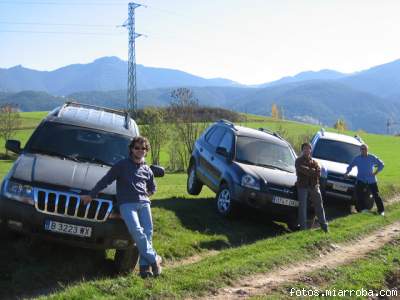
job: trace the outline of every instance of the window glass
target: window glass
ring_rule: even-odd
[[[209,143],[215,147],[217,147],[221,141],[222,138],[225,132],[225,129],[221,127],[217,127],[211,134],[208,140]]]
[[[355,157],[360,154],[360,146],[343,142],[333,140],[325,139],[319,139],[313,150],[313,157],[321,159],[326,160],[342,163],[350,164]]]
[[[233,143],[233,134],[228,131],[227,130],[223,137],[221,141],[218,146],[226,149],[228,151],[226,152],[231,152]]]
[[[107,132],[52,122],[49,122],[38,128],[32,136],[27,146],[27,151],[34,153],[40,153],[49,155],[62,157],[68,159],[80,161],[86,161],[111,165],[128,156],[128,146],[130,142],[129,137]]]
[[[281,169],[290,172],[295,172],[295,157],[289,146],[275,143],[271,141],[243,136],[238,136],[237,140],[236,155],[235,160],[242,163],[271,168]]]
[[[207,133],[206,132],[205,140],[208,141],[209,141],[210,138],[212,134],[215,130],[216,128],[214,127],[210,129],[209,129]]]

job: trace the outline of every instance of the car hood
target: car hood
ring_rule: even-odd
[[[257,178],[264,180],[264,182],[290,187],[294,186],[297,179],[296,174],[276,169],[272,169],[258,166],[244,164],[242,163],[237,163],[242,169],[245,173],[249,174]]]
[[[34,183],[43,183],[81,190],[91,190],[97,182],[100,179],[107,173],[110,168],[109,166],[104,166],[86,162],[77,162],[47,155],[37,154],[22,154],[16,161],[9,175],[14,178]],[[105,193],[112,195],[116,194],[115,182],[102,191]]]
[[[326,171],[331,172],[342,174],[344,174],[346,171],[348,166],[349,165],[345,163],[341,163],[330,161],[314,158],[320,165],[321,167],[325,168]],[[352,176],[356,177],[357,175],[357,167],[353,168],[349,175]]]

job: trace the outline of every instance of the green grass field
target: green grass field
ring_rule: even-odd
[[[42,111],[38,112],[24,112],[20,113],[21,120],[22,122],[21,126],[25,128],[33,128],[37,126],[40,122],[48,113],[47,111]]]
[[[217,215],[215,209],[214,194],[206,187],[198,197],[189,196],[186,192],[186,173],[169,173],[163,178],[157,179],[158,191],[153,197],[154,237],[154,244],[160,255],[166,258],[167,262],[179,261],[188,257],[213,250],[220,252],[216,255],[208,257],[195,264],[165,270],[165,274],[158,279],[143,281],[135,275],[119,276],[112,272],[110,256],[114,253],[108,250],[105,256],[96,252],[47,243],[31,244],[28,239],[21,237],[0,238],[0,298],[32,297],[54,293],[53,299],[159,299],[167,297],[174,298],[193,296],[212,291],[242,276],[262,272],[276,266],[315,256],[318,250],[333,242],[340,242],[353,239],[400,218],[400,205],[395,205],[388,209],[388,215],[385,219],[372,215],[349,214],[341,211],[342,207],[327,208],[327,214],[331,221],[331,233],[324,235],[318,230],[290,233],[284,224],[271,221],[259,213],[246,210],[241,218],[234,220],[226,220]],[[400,137],[363,134],[362,138],[370,145],[370,152],[377,154],[385,163],[385,169],[379,176],[381,190],[387,197],[400,190],[399,174],[400,164]],[[274,121],[258,116],[256,121],[242,124],[253,128],[266,127],[276,130],[282,127],[294,136],[308,136],[316,131],[319,127],[291,122]],[[23,113],[24,127],[29,129],[19,130],[15,138],[21,140],[23,146],[45,113]],[[4,176],[11,166],[13,161],[0,161],[0,175]],[[168,162],[167,150],[163,149],[161,160],[162,166]],[[4,147],[0,147],[0,152],[4,152]]]
[[[252,297],[251,300],[266,300],[275,299],[286,300],[293,299],[295,290],[299,293],[303,290],[311,292],[318,296],[312,297],[312,299],[347,299],[351,300],[356,299],[397,299],[400,294],[399,288],[400,274],[400,240],[396,240],[391,243],[378,250],[368,254],[367,257],[357,260],[350,264],[333,269],[320,270],[309,274],[304,274],[307,278],[307,282],[292,284],[286,284],[276,291],[267,296]],[[375,297],[378,292],[385,293],[387,297],[382,296],[381,298]],[[374,298],[367,298],[372,294]]]
[[[388,210],[388,215],[385,219],[378,216],[361,214],[353,215],[335,220],[331,224],[332,232],[327,235],[319,230],[315,230],[292,233],[288,233],[260,239],[252,243],[220,251],[218,255],[207,257],[199,262],[190,265],[167,269],[159,279],[144,281],[135,276],[121,277],[84,281],[75,286],[69,288],[61,293],[54,294],[50,299],[78,299],[79,295],[86,295],[93,299],[145,299],[150,297],[154,299],[193,297],[209,293],[243,276],[265,272],[275,267],[315,257],[321,249],[328,248],[330,244],[351,240],[368,233],[377,228],[400,219],[400,206],[397,205]]]

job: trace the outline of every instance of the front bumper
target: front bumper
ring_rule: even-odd
[[[21,232],[33,236],[78,247],[97,249],[124,249],[133,246],[132,240],[123,221],[119,219],[108,220],[104,222],[95,222],[42,213],[36,210],[34,206],[9,199],[1,195],[0,200],[0,216],[1,222],[12,230]],[[63,233],[58,233],[45,230],[45,224],[46,220],[54,221],[68,224],[88,227],[92,228],[91,237],[85,237],[75,236]],[[120,241],[128,241],[122,245]]]
[[[279,221],[286,221],[292,219],[297,216],[298,210],[298,200],[294,197],[279,193],[273,194],[269,192],[264,191],[260,191],[248,188],[243,187],[238,184],[233,185],[232,197],[237,201],[243,203],[253,208],[261,210],[271,216],[272,219]]]
[[[343,200],[350,203],[353,203],[355,198],[355,184],[351,184],[339,181],[328,179],[321,179],[321,192],[327,197],[339,199]]]

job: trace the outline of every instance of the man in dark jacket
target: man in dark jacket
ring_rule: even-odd
[[[301,147],[302,155],[296,159],[295,163],[297,179],[297,186],[299,205],[298,216],[301,229],[306,229],[307,227],[306,220],[307,222],[307,203],[308,197],[310,197],[319,221],[321,228],[324,232],[328,232],[328,225],[325,216],[321,193],[319,188],[320,168],[318,164],[311,156],[311,150],[312,148],[310,143],[303,143]]]

